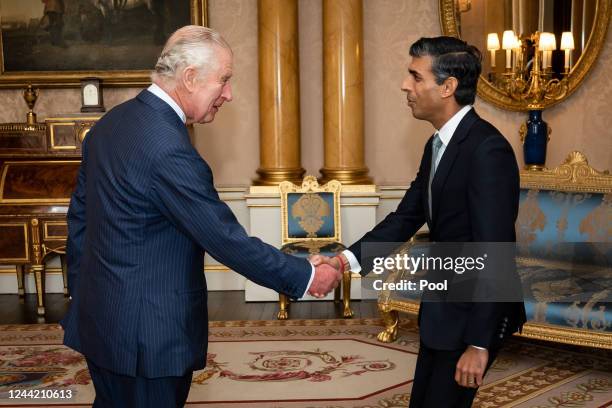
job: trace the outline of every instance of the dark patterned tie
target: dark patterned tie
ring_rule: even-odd
[[[443,144],[439,136],[439,132],[436,132],[433,139],[432,148],[432,156],[428,187],[428,198],[429,212],[430,220],[432,217],[432,196],[431,187],[434,176],[437,168],[437,164],[436,164],[440,150]]]

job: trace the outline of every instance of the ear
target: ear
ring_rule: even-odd
[[[185,88],[189,93],[195,92],[198,73],[195,67],[190,65],[183,69],[182,82]]]
[[[451,76],[444,81],[441,87],[441,94],[442,98],[446,98],[454,96],[454,94],[458,86],[458,80],[454,77]]]

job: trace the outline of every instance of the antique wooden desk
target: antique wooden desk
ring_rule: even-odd
[[[37,310],[39,317],[44,315],[45,260],[54,255],[60,255],[64,280],[64,292],[67,296],[65,253],[67,233],[66,215],[71,194],[74,188],[81,157],[81,142],[99,116],[89,115],[71,115],[49,118],[43,123],[28,124],[24,123],[0,124],[0,264],[16,265],[19,295],[24,296],[24,271],[27,266],[34,273],[37,296]]]

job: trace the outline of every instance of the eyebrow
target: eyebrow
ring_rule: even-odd
[[[413,69],[410,69],[408,70],[410,74],[416,77],[421,78],[422,78],[422,75],[418,72]]]

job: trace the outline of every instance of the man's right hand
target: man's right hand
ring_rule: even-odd
[[[321,298],[325,296],[337,287],[342,278],[342,273],[341,271],[326,263],[317,264],[313,263],[315,266],[315,275],[311,284],[307,292],[314,297]]]

